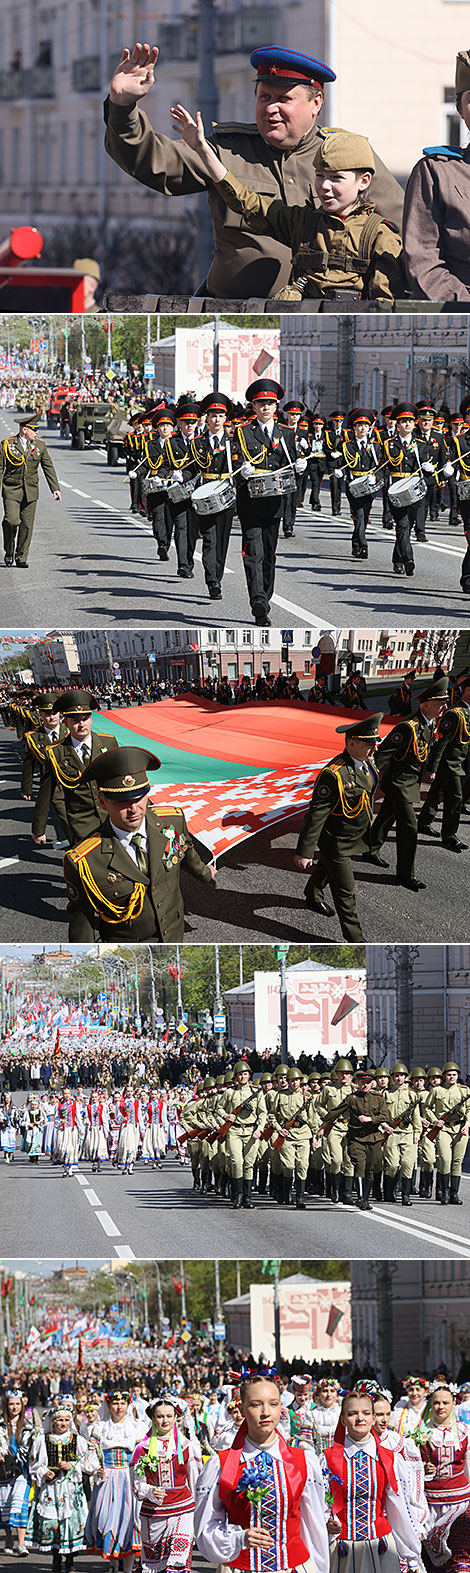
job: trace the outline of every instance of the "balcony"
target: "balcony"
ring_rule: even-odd
[[[11,101],[27,98],[40,98],[51,99],[55,97],[55,83],[54,68],[50,65],[37,65],[31,68],[15,70],[0,70],[0,100]]]
[[[268,6],[255,8],[244,7],[231,14],[214,15],[214,30],[216,54],[247,53],[276,34],[279,18],[279,7]],[[191,15],[175,23],[161,24],[159,40],[162,62],[172,60],[196,60],[198,56],[198,21]]]
[[[81,93],[99,92],[101,83],[100,76],[100,59],[94,56],[88,56],[72,61],[72,87],[74,92]]]

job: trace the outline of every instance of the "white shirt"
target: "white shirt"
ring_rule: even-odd
[[[243,1548],[245,1531],[243,1527],[230,1523],[218,1491],[220,1475],[220,1458],[215,1454],[204,1467],[196,1486],[195,1537],[199,1552],[211,1565],[232,1563],[237,1559]],[[315,1569],[315,1573],[329,1573],[329,1554],[323,1479],[320,1464],[313,1450],[309,1447],[305,1452],[307,1476],[300,1503],[301,1535],[308,1551],[309,1563],[304,1565]],[[263,1448],[246,1439],[241,1456],[242,1460],[264,1450],[279,1460],[280,1454],[279,1440],[277,1436],[270,1445]]]
[[[131,857],[137,866],[137,849],[132,843],[133,836],[138,835],[141,837],[142,850],[148,855],[148,841],[146,824],[144,819],[140,828],[138,831],[134,830],[124,831],[112,825],[112,830],[114,835],[121,843],[130,857]]]
[[[262,430],[266,435],[269,441],[271,440],[273,431],[274,423],[274,419],[273,419],[266,423],[259,422]]]
[[[92,739],[90,734],[89,738],[78,741],[71,739],[73,747],[79,758],[81,763],[83,763],[83,749],[86,748],[89,752],[89,758],[87,762],[91,762]]]

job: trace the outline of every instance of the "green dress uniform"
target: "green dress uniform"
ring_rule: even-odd
[[[446,1120],[445,1127],[437,1132],[435,1140],[438,1172],[441,1176],[441,1201],[445,1202],[449,1201],[449,1181],[450,1183],[450,1201],[457,1199],[463,1162],[467,1148],[468,1136],[466,1129],[468,1125],[470,1110],[470,1094],[468,1089],[457,1083],[451,1085],[434,1088],[429,1094],[426,1110],[426,1116],[432,1124],[438,1120]]]
[[[370,1195],[373,1183],[380,1174],[382,1165],[382,1147],[381,1140],[383,1125],[387,1118],[387,1108],[385,1097],[381,1093],[359,1085],[348,1097],[348,1120],[347,1145],[350,1159],[359,1190],[358,1204],[361,1210],[370,1210]]]
[[[122,106],[113,104],[108,98],[105,105],[106,148],[111,157],[125,172],[157,192],[184,198],[195,193],[207,193],[214,233],[214,252],[207,278],[201,288],[216,298],[265,298],[277,295],[284,285],[288,285],[291,269],[291,250],[285,239],[260,235],[255,237],[237,215],[229,210],[221,192],[208,176],[198,154],[185,145],[155,131],[146,113],[138,105]],[[312,202],[312,160],[328,131],[315,126],[302,137],[297,147],[282,154],[264,141],[255,124],[222,123],[213,125],[210,136],[211,145],[227,169],[242,182],[275,199],[281,198],[289,206]],[[368,191],[377,209],[396,225],[401,226],[403,195],[398,183],[375,153],[376,172]]]
[[[66,836],[72,846],[77,845],[99,829],[105,816],[98,803],[97,789],[94,783],[81,780],[87,766],[81,762],[68,730],[63,741],[47,748],[44,774],[40,786],[34,812],[32,825],[33,835],[40,836],[45,832],[51,802],[53,802]],[[86,741],[90,749],[92,762],[108,752],[118,748],[118,741],[113,734],[94,731]]]
[[[396,821],[397,866],[396,871],[398,880],[406,882],[414,878],[414,867],[418,836],[418,823],[415,809],[420,799],[420,782],[426,766],[433,737],[433,727],[419,710],[417,716],[404,720],[381,742],[376,755],[377,765],[386,767],[381,783],[384,795],[382,804],[372,826],[371,841],[371,853],[373,858],[378,859],[380,851]]]
[[[301,858],[312,857],[318,845],[321,856],[311,873],[305,891],[307,902],[314,908],[321,901],[324,889],[329,884],[344,938],[352,942],[360,942],[364,938],[357,910],[352,855],[364,852],[369,847],[373,799],[378,779],[376,764],[370,760],[361,764],[345,749],[320,772],[316,780],[312,797],[295,852]],[[381,715],[370,717],[352,727],[340,726],[337,731],[344,731],[351,736],[377,736]]]
[[[224,1101],[223,1109],[219,1108],[219,1117],[222,1124],[229,1115],[235,1115],[234,1123],[230,1127],[227,1139],[231,1176],[234,1183],[236,1205],[250,1205],[253,1171],[258,1155],[259,1136],[255,1136],[255,1131],[263,1131],[267,1120],[267,1113],[264,1095],[259,1084],[256,1088],[245,1086],[234,1087]]]
[[[414,1137],[420,1137],[422,1130],[422,1120],[417,1096],[408,1085],[396,1089],[392,1082],[385,1096],[388,1113],[388,1124],[399,1118],[399,1122],[391,1135],[387,1136],[383,1150],[384,1172],[384,1200],[389,1201],[393,1200],[394,1185],[399,1169],[402,1176],[402,1200],[406,1206],[410,1194],[413,1171],[416,1165],[417,1143]]]
[[[470,750],[470,705],[461,701],[456,707],[447,711],[439,722],[437,738],[431,749],[429,759],[429,770],[435,773],[435,778],[430,787],[418,819],[418,829],[427,833],[435,817],[441,798],[443,802],[442,840],[445,845],[456,843],[463,803],[463,785],[467,772]],[[457,842],[456,849],[462,845]]]
[[[30,797],[32,793],[34,772],[35,768],[39,767],[41,781],[47,768],[47,749],[51,746],[51,734],[43,723],[37,723],[33,731],[28,731],[24,734],[25,750],[22,768],[21,783],[21,792],[26,797]],[[67,734],[67,728],[62,720],[60,724],[58,741],[63,741]]]
[[[148,840],[148,869],[138,867],[113,830],[108,818],[95,833],[64,856],[64,872],[68,890],[69,938],[73,941],[93,940],[96,926],[102,940],[144,940],[181,941],[184,936],[184,910],[180,879],[181,868],[203,882],[211,882],[211,873],[193,845],[184,814],[178,806],[159,806],[146,808],[146,825]]]
[[[16,564],[26,565],[31,540],[39,492],[39,466],[43,471],[51,493],[60,490],[59,481],[51,457],[43,440],[39,437],[25,439],[25,448],[19,436],[4,440],[0,445],[0,481],[4,508],[3,531],[5,558],[10,560],[15,558]]]

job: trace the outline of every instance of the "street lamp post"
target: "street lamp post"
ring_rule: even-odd
[[[288,1035],[287,1002],[286,958],[290,947],[288,943],[283,943],[273,947],[275,956],[279,963],[280,973],[280,1021],[281,1043],[281,1062],[287,1065],[288,1057]]]
[[[214,944],[215,983],[214,1015],[222,1013],[223,1008],[223,1002],[221,990],[219,948],[218,944]],[[215,1033],[218,1052],[223,1054],[224,1044],[224,1031],[219,1031]]]

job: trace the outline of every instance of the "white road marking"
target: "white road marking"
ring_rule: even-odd
[[[90,1187],[85,1190],[86,1199],[90,1202],[92,1206],[102,1207],[102,1203],[95,1190]]]
[[[14,857],[10,858],[4,858],[0,859],[0,868],[5,868],[19,862],[19,856],[15,855]]]
[[[74,1177],[75,1177],[78,1183],[82,1187],[88,1187],[89,1182],[87,1178],[83,1174],[76,1173]]]
[[[107,1211],[103,1210],[103,1211],[96,1212],[95,1216],[99,1219],[104,1231],[108,1237],[118,1237],[121,1232],[114,1223]]]
[[[320,630],[324,626],[312,613],[295,603],[274,593],[272,597],[272,602],[288,612],[291,612],[304,618],[310,627]]]
[[[380,1225],[394,1229],[406,1234],[414,1239],[422,1242],[424,1240],[436,1247],[437,1243],[435,1232],[427,1232],[426,1226],[422,1226],[402,1223],[394,1218],[384,1216],[383,1210],[376,1211],[374,1207],[371,1213],[361,1213],[361,1218],[368,1219]],[[449,1248],[449,1254],[453,1256],[461,1256],[467,1259],[470,1257],[470,1240],[460,1237],[461,1244],[457,1245],[447,1237]],[[441,1249],[445,1249],[446,1237],[443,1233],[443,1237],[440,1243]],[[347,1210],[353,1211],[357,1214],[357,1208],[351,1208]]]
[[[454,1240],[460,1243],[467,1241],[470,1247],[470,1240],[458,1233],[450,1231],[448,1228],[442,1228],[427,1221],[427,1217],[424,1226],[427,1231],[440,1237],[444,1242],[448,1240]],[[383,1209],[384,1216],[394,1219],[394,1214]],[[417,1228],[421,1228],[417,1220],[407,1220],[407,1222],[413,1222]]]
[[[135,1255],[130,1247],[121,1243],[120,1242],[119,1248],[120,1260],[136,1260]]]

